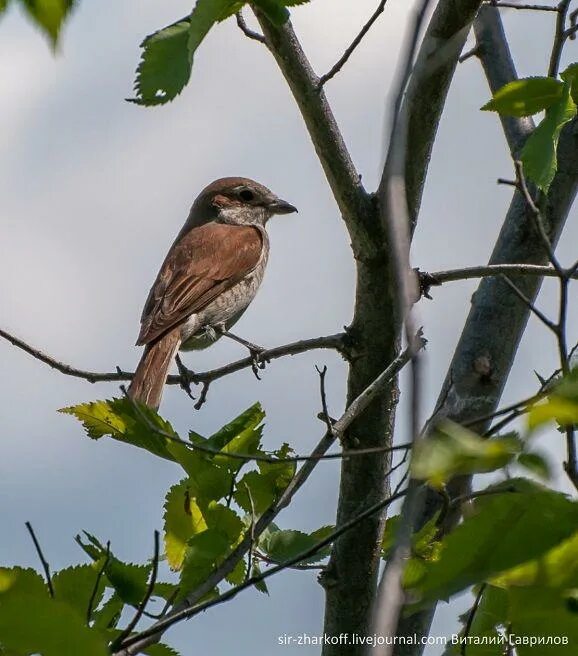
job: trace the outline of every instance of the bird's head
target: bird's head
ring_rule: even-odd
[[[294,206],[278,197],[266,187],[248,178],[229,177],[219,179],[213,182],[202,191],[194,202],[190,218],[199,223],[214,220],[231,224],[246,225],[264,225],[274,214],[286,214],[298,211]]]

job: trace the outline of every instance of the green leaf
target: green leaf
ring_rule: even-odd
[[[21,654],[41,654],[45,656],[105,656],[109,654],[106,643],[97,630],[91,629],[84,625],[84,618],[67,604],[45,596],[28,593],[8,593],[0,597],[0,642],[5,650],[12,651]]]
[[[255,588],[259,591],[265,594],[269,595],[268,587],[267,586],[265,580],[260,580],[255,583]],[[256,561],[254,561],[252,566],[251,575],[253,577],[261,576],[262,572],[259,563]]]
[[[102,607],[94,611],[92,615],[94,627],[102,630],[113,629],[116,627],[121,616],[122,611],[125,605],[122,599],[115,593],[102,605]]]
[[[334,530],[334,526],[324,526],[309,534],[295,530],[278,530],[273,532],[268,535],[266,540],[260,540],[259,545],[268,556],[277,563],[282,563],[293,558],[315,546],[328,537]],[[330,554],[330,545],[322,548],[314,554],[300,561],[300,564],[312,564],[320,562]]]
[[[433,487],[439,487],[455,475],[488,472],[498,469],[509,463],[521,447],[518,437],[507,436],[497,439],[484,439],[472,432],[456,424],[447,421],[437,427],[432,436],[419,442],[413,452],[411,468],[414,478],[425,480]]]
[[[557,160],[556,153],[560,133],[564,125],[570,121],[576,114],[576,105],[571,96],[571,85],[564,82],[561,99],[547,109],[545,118],[536,128],[527,140],[521,153],[520,159],[522,160],[525,175],[543,191],[547,192],[557,170]]]
[[[289,13],[285,6],[287,3],[280,0],[254,0],[254,5],[263,12],[268,19],[270,21],[275,25],[279,26],[285,23],[289,17]]]
[[[142,649],[142,653],[146,654],[148,656],[180,656],[178,652],[169,646],[162,643],[157,643],[159,644],[152,645]]]
[[[26,568],[16,567],[10,568],[0,567],[0,596],[4,594],[24,593],[31,594],[36,596],[49,595],[47,584],[40,574],[31,568]]]
[[[250,407],[241,414],[212,435],[207,440],[207,445],[214,449],[223,449],[230,444],[232,440],[238,439],[245,431],[257,429],[265,418],[265,413],[262,408],[261,404],[257,402]],[[230,453],[234,449],[229,449]]]
[[[578,533],[574,533],[571,537],[563,541],[552,549],[541,555],[539,559],[532,560],[501,573],[492,579],[493,584],[500,587],[519,586],[541,586],[551,588],[569,588],[578,587]]]
[[[517,460],[518,464],[522,466],[530,472],[547,481],[552,477],[552,468],[546,456],[536,452],[521,453]]]
[[[105,578],[101,577],[95,595],[94,592],[97,579],[102,563],[96,560],[96,563],[69,567],[55,573],[52,577],[52,582],[56,599],[67,603],[78,611],[81,615],[85,616],[91,599],[94,593],[93,608],[96,608],[102,599],[105,588]]]
[[[185,597],[189,592],[205,581],[208,576],[220,563],[229,551],[230,543],[226,536],[216,529],[209,528],[204,531],[193,535],[188,542],[182,567],[180,582],[180,592],[177,598],[177,602]]]
[[[511,631],[515,638],[514,643],[518,656],[569,656],[575,656],[578,642],[578,623],[576,615],[569,607],[563,594],[558,591],[545,589],[541,587],[531,588],[514,588],[510,589],[508,593],[509,609],[509,620],[511,624]],[[559,637],[560,643],[556,644],[546,642],[536,645],[523,640],[527,635],[536,638],[554,636]],[[566,643],[562,642],[561,638],[566,638]]]
[[[464,625],[464,629],[459,633],[462,638],[466,632],[465,626],[469,624],[467,632],[469,642],[467,644],[466,656],[503,656],[504,646],[497,641],[499,635],[497,627],[507,625],[508,596],[506,591],[486,584],[482,593],[478,606],[467,611],[460,619]],[[461,647],[455,643],[452,648],[445,649],[444,656],[454,655],[459,656],[461,652]],[[469,618],[473,610],[475,610],[473,617]],[[475,590],[476,596],[479,590]]]
[[[491,100],[482,107],[482,111],[495,111],[502,115],[520,117],[533,115],[550,107],[560,100],[563,94],[563,83],[551,77],[532,77],[516,80],[505,85],[496,92]]]
[[[76,4],[76,0],[21,0],[21,3],[36,25],[47,35],[51,42],[53,49],[57,46],[59,36],[63,23],[70,13]],[[3,6],[0,6],[0,10],[5,8],[6,4],[4,1]]]
[[[232,571],[225,577],[227,581],[232,585],[236,586],[240,585],[244,582],[247,569],[247,565],[245,561],[241,559],[237,563]]]
[[[574,102],[578,104],[578,63],[573,63],[566,68],[559,76],[566,82],[570,84],[572,88],[571,93]]]
[[[190,26],[188,44],[189,55],[191,64],[196,50],[215,23],[221,21],[230,16],[232,11],[239,6],[238,0],[197,0],[194,8],[190,17]]]
[[[128,100],[140,105],[149,106],[164,104],[174,99],[183,89],[189,81],[192,67],[192,62],[189,55],[188,44],[190,28],[190,20],[186,18],[166,27],[148,36],[140,45],[143,50],[136,74],[134,88],[136,92],[136,98]]]
[[[165,433],[178,437],[169,422],[160,417],[156,411],[142,404],[135,405],[129,398],[115,398],[110,400],[97,401],[60,409],[59,412],[72,415],[81,421],[89,437],[93,439],[98,439],[104,436],[110,436],[122,442],[146,449],[153,454],[172,461],[177,461],[171,450],[172,442],[161,434]],[[151,426],[159,431],[153,430]]]
[[[184,479],[179,483],[172,486],[166,496],[164,507],[164,541],[167,560],[172,569],[179,570],[182,566],[189,539],[194,535],[207,529],[207,525],[196,499],[190,495],[189,484],[189,479]]]
[[[125,603],[136,605],[141,601],[146,593],[148,576],[151,569],[151,565],[140,565],[124,562],[115,557],[113,553],[109,551],[108,562],[105,568],[105,575],[110,584]],[[85,531],[84,534],[87,541],[83,541],[81,537],[77,536],[76,541],[93,560],[102,564],[106,556],[106,549],[95,537]]]
[[[495,490],[503,489],[504,493],[480,496],[474,503],[474,514],[465,518],[463,522],[442,541],[438,559],[427,563],[423,578],[416,584],[417,592],[421,593],[423,600],[445,599],[470,585],[482,582],[494,575],[541,556],[574,533],[578,520],[578,505],[559,493],[544,488],[526,479],[514,479],[488,489]],[[517,492],[505,492],[514,486]]]

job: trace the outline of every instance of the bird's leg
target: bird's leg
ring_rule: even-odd
[[[191,379],[190,375],[189,370],[184,364],[181,359],[179,354],[177,352],[175,359],[179,374],[180,378],[180,386],[192,400],[196,400],[192,393],[191,386]]]
[[[229,338],[246,347],[250,353],[252,361],[251,367],[254,374],[258,380],[260,380],[259,371],[265,369],[266,361],[260,359],[261,354],[267,349],[254,344],[230,332],[223,326],[219,326],[215,328],[221,335]]]

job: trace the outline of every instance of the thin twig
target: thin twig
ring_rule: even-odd
[[[47,561],[44,556],[41,548],[31,524],[28,520],[25,525],[30,535],[33,542],[39,558],[43,567],[48,588],[50,596],[54,599],[54,589],[51,576],[49,563]]]
[[[261,43],[266,44],[266,40],[264,36],[255,31],[251,30],[247,25],[244,17],[241,10],[235,14],[236,18],[237,25],[242,32],[250,39],[257,41]]]
[[[406,349],[362,392],[354,400],[337,421],[333,425],[334,435],[326,431],[307,459],[296,473],[277,501],[260,516],[254,527],[254,540],[258,538],[284,508],[289,505],[294,496],[310,477],[320,459],[335,441],[366,408],[376,395],[394,379],[411,358],[410,351]],[[165,621],[182,612],[184,608],[193,606],[225,578],[245,555],[251,544],[251,537],[247,534],[212,574],[208,576],[200,586],[187,595],[186,599],[176,608],[168,613]],[[160,639],[163,630],[157,622],[147,631],[147,635],[130,647],[119,652],[118,656],[130,656],[138,653],[147,646],[156,642]]]
[[[327,371],[327,366],[323,366],[323,368],[319,368],[316,364],[316,369],[319,375],[320,381],[320,393],[322,405],[322,411],[321,415],[325,424],[326,424],[328,430],[331,434],[333,431],[333,422],[329,413],[326,395],[325,380],[326,375]]]
[[[552,321],[541,311],[533,303],[519,288],[507,275],[501,275],[504,281],[518,297],[544,325],[554,332],[556,332],[556,324]]]
[[[558,10],[556,6],[533,4],[520,3],[497,0],[486,0],[485,4],[487,4],[490,6],[500,8],[509,8],[521,10],[544,11],[557,12]]]
[[[331,79],[340,71],[364,37],[384,10],[387,0],[380,0],[378,7],[346,50],[342,56],[329,71],[320,77],[318,83],[318,88],[323,87],[326,82]]]
[[[110,558],[110,541],[107,540],[105,556],[101,567],[99,568],[95,582],[87,608],[86,621],[87,625],[90,625],[100,582],[108,565]]]
[[[538,265],[523,263],[506,263],[500,264],[473,266],[454,269],[443,270],[430,273],[426,271],[417,270],[421,292],[427,299],[431,287],[440,286],[444,283],[496,276],[503,274],[525,275],[543,277],[559,277],[559,272],[550,265]],[[578,279],[578,262],[568,269],[568,275],[569,279]]]
[[[114,656],[122,656],[137,652],[125,651],[142,640],[155,635],[160,631],[164,631],[179,621],[191,618],[234,597],[242,591],[250,587],[315,555],[318,551],[331,544],[340,536],[350,530],[369,517],[382,510],[405,495],[405,491],[386,498],[371,506],[351,520],[338,527],[328,536],[316,544],[292,558],[256,576],[252,576],[240,585],[225,592],[217,598],[198,605],[192,608],[186,608],[168,617],[136,635],[126,639],[122,645],[122,651],[116,652]]]
[[[79,369],[68,364],[59,361],[32,346],[5,330],[0,329],[0,336],[38,360],[65,375],[84,379],[91,383],[102,382],[119,382],[132,380],[134,373],[121,370],[117,368],[116,372],[101,373]],[[260,353],[260,359],[267,360],[277,359],[289,355],[295,355],[317,349],[331,349],[342,351],[344,347],[345,333],[338,333],[333,335],[302,340],[281,346],[267,349]],[[246,357],[221,367],[204,372],[198,373],[187,370],[186,374],[188,381],[197,384],[207,384],[228,375],[253,366],[253,357]],[[180,375],[168,375],[167,384],[172,385],[182,385],[184,378]]]
[[[466,638],[463,642],[460,651],[461,656],[466,656],[466,649],[468,641],[467,639],[470,634],[475,616],[479,607],[482,597],[487,585],[485,582],[481,584],[473,605],[468,614],[468,616],[464,630],[464,637]]]
[[[382,446],[359,449],[344,449],[339,452],[319,455],[301,455],[280,457],[261,454],[249,454],[237,452],[225,452],[215,447],[196,442],[188,442],[175,435],[168,432],[151,422],[138,405],[128,394],[125,386],[121,385],[120,388],[126,399],[130,401],[140,418],[146,425],[149,430],[173,442],[190,450],[217,456],[226,457],[247,462],[263,462],[271,464],[306,462],[312,460],[319,461],[324,460],[345,459],[373,454],[382,454],[402,450],[411,450],[412,443],[405,443],[392,446]],[[332,431],[336,430],[334,426],[338,422],[332,422]]]
[[[559,69],[562,53],[566,39],[571,35],[566,29],[566,22],[571,0],[561,0],[557,6],[557,14],[555,34],[548,70],[548,76],[555,78],[558,76]]]
[[[160,554],[160,549],[159,545],[160,539],[159,532],[154,530],[154,549],[151,573],[145,594],[142,599],[137,608],[135,615],[125,628],[115,639],[109,646],[111,653],[118,649],[123,642],[133,631],[142,617],[148,603],[153,593],[157,577]]]

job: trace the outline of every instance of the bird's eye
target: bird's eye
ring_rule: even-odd
[[[255,196],[253,192],[251,190],[247,189],[243,189],[243,190],[239,192],[239,196],[242,200],[246,201],[250,201],[254,200]]]

